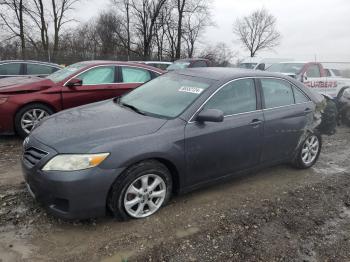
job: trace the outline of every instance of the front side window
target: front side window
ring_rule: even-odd
[[[38,64],[27,64],[27,74],[30,75],[48,75],[54,72],[55,71],[53,67],[49,66],[42,65]]]
[[[120,101],[121,106],[131,107],[144,114],[158,117],[169,118],[173,118],[178,116],[185,110],[211,85],[212,81],[205,79],[174,74],[165,74],[146,83],[124,96]]]
[[[82,80],[84,86],[85,85],[91,85],[106,84],[110,84],[115,82],[115,67],[113,66],[101,66],[103,67],[99,67],[93,68],[79,75],[77,78]]]
[[[239,80],[229,83],[219,90],[206,104],[203,108],[210,109],[217,109],[223,111],[224,115],[230,115],[254,111],[256,110],[257,106],[256,94],[254,80],[250,79],[242,79],[244,80]]]
[[[9,63],[11,64],[6,64],[0,65],[0,75],[19,75],[20,73],[21,64],[19,63]]]
[[[144,83],[152,79],[150,72],[144,69],[139,68],[127,67],[121,67],[123,83]]]
[[[320,70],[318,65],[311,65],[307,70],[306,75],[309,77],[321,77]]]
[[[285,81],[276,79],[261,79],[261,83],[265,102],[265,108],[272,108],[281,106],[285,106],[289,105],[294,104],[294,98],[292,89],[291,84]]]

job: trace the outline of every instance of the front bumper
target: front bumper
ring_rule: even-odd
[[[30,141],[25,147],[29,148],[34,147],[45,151],[49,153],[34,166],[30,166],[25,159],[22,158],[22,168],[25,181],[29,190],[39,202],[43,203],[48,212],[58,217],[66,219],[84,219],[102,216],[106,215],[106,204],[109,191],[117,176],[121,173],[122,169],[102,169],[98,167],[79,171],[68,172],[48,171],[42,171],[41,169],[47,161],[57,154],[54,150],[42,145],[31,136]]]

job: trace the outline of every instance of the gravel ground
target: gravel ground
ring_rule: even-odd
[[[109,217],[80,221],[67,222],[47,215],[44,209],[29,196],[24,186],[19,163],[21,141],[13,137],[0,137],[0,261],[238,261],[350,261],[350,129],[341,127],[336,135],[324,138],[324,147],[319,161],[315,167],[309,170],[295,170],[288,166],[279,166],[184,195],[174,197],[169,205],[153,216],[142,220],[131,220],[127,222],[118,222]]]

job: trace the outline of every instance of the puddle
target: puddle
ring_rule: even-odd
[[[128,260],[134,253],[133,251],[123,251],[116,253],[109,257],[107,257],[101,260],[101,262],[127,262]]]
[[[179,238],[183,238],[194,234],[200,231],[199,228],[195,227],[190,227],[190,228],[183,230],[177,230],[176,232],[176,236]]]

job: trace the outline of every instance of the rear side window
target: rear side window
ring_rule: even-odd
[[[20,74],[21,64],[19,63],[9,63],[11,64],[6,64],[0,65],[0,75],[18,75]]]
[[[79,75],[78,78],[82,80],[83,81],[83,85],[90,85],[107,84],[114,83],[115,81],[115,67],[113,66],[105,66],[101,67],[97,67],[89,70]]]
[[[194,68],[199,67],[207,67],[207,63],[204,61],[198,61],[194,62],[194,64],[190,67]]]
[[[139,68],[127,67],[121,67],[121,71],[122,75],[123,83],[143,83],[148,81],[152,79],[150,72],[144,69]]]
[[[53,67],[49,66],[42,65],[38,64],[27,64],[27,74],[30,75],[48,75],[56,71]]]
[[[294,98],[292,89],[291,84],[285,81],[276,79],[261,79],[262,88],[265,102],[265,108],[272,108],[281,106],[285,106],[289,105],[294,104]]]
[[[242,79],[244,80],[239,80],[229,83],[219,90],[206,104],[203,108],[210,109],[217,109],[223,111],[225,115],[230,115],[242,113],[247,112],[255,111],[257,104],[255,87],[254,80],[250,79]]]
[[[321,77],[320,70],[318,65],[310,65],[312,66],[308,66],[310,67],[308,68],[306,73],[307,77]]]
[[[308,97],[301,91],[297,88],[293,86],[293,90],[295,99],[295,103],[304,103],[310,101]]]

